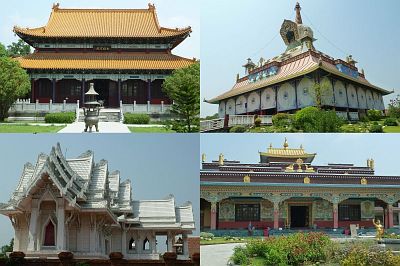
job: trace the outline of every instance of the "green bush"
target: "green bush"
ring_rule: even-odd
[[[241,133],[246,132],[247,128],[246,130],[246,127],[242,126],[234,126],[228,131],[231,133]]]
[[[201,232],[200,235],[201,238],[206,239],[212,239],[214,238],[214,234],[207,232]]]
[[[125,113],[124,116],[124,123],[127,124],[149,124],[150,120],[150,119],[149,115],[145,114],[135,114]]]
[[[50,113],[45,115],[45,122],[48,123],[72,123],[75,121],[76,117],[75,113],[73,112],[64,112],[60,113]]]
[[[372,110],[368,110],[367,113],[368,118],[372,121],[379,121],[382,117],[382,112],[380,110],[370,109]]]
[[[246,248],[241,246],[236,246],[235,245],[233,254],[231,258],[233,262],[237,265],[248,265],[249,261],[249,255]]]
[[[350,250],[345,258],[341,261],[341,265],[345,266],[362,265],[374,265],[391,266],[395,266],[400,265],[400,257],[395,255],[390,251],[384,251],[374,248],[367,248],[358,245],[354,245]]]
[[[376,122],[369,127],[369,132],[374,133],[381,133],[383,132],[383,128],[382,125],[381,125]]]
[[[261,118],[257,117],[256,119],[255,117],[254,123],[255,127],[260,127],[261,126],[261,122],[262,122]]]
[[[338,117],[334,111],[330,111],[320,110],[315,107],[307,107],[303,109],[296,112],[295,116],[294,121],[296,128],[305,132],[339,132],[341,127],[344,122],[340,117]]]
[[[292,115],[291,115],[287,113],[279,113],[277,114],[272,116],[272,120],[273,126],[280,127],[287,127],[291,126],[292,122]]]
[[[398,125],[397,120],[397,119],[393,117],[389,117],[384,120],[384,125],[387,126],[396,126]]]

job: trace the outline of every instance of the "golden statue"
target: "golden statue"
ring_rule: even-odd
[[[219,165],[222,165],[220,166],[224,165],[224,155],[221,153],[219,156]]]
[[[314,172],[314,168],[308,165],[305,165],[305,171],[308,172]]]
[[[289,172],[293,172],[294,170],[294,164],[290,164],[290,165],[286,167],[286,171]]]
[[[373,220],[373,223],[376,229],[376,236],[377,240],[381,240],[384,233],[384,227],[381,223],[379,219],[375,221],[375,217]]]
[[[245,177],[244,175],[243,182],[248,183],[252,182],[251,181],[251,179],[249,175],[246,175]]]

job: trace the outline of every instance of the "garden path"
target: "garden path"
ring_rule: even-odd
[[[94,134],[95,133],[130,133],[130,131],[128,127],[124,124],[117,122],[99,122],[99,132],[96,132],[94,126],[92,129]],[[84,131],[85,126],[84,122],[75,122],[73,123],[68,125],[64,128],[59,131],[58,133],[83,133]]]
[[[230,257],[233,253],[233,251],[234,247],[240,245],[245,245],[242,243],[235,243],[231,244],[227,244],[207,245],[203,245],[200,247],[201,261],[201,265],[208,266],[222,266],[229,265],[228,262]]]

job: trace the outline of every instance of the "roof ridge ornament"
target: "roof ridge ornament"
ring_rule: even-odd
[[[301,11],[300,13],[301,9],[299,2],[297,2],[295,8],[296,14],[296,18],[295,22],[298,24],[302,24],[302,22]]]
[[[289,146],[288,142],[286,137],[285,136],[285,140],[283,145],[284,149],[287,149]]]
[[[55,11],[57,11],[59,8],[60,4],[58,3],[53,3],[52,9]]]

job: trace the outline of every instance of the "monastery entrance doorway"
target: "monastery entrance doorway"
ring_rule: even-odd
[[[96,98],[100,101],[103,101],[103,106],[106,107],[118,107],[118,92],[117,83],[113,81],[106,79],[95,79],[97,80],[93,80],[95,91],[100,95]]]
[[[309,206],[290,206],[290,224],[291,228],[302,228],[309,227]]]

